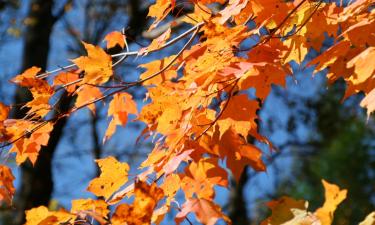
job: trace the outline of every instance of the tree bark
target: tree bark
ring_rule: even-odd
[[[53,155],[62,133],[66,120],[63,119],[55,124],[54,129],[51,133],[51,137],[47,146],[42,148],[35,165],[33,167],[30,162],[25,162],[21,167],[21,186],[17,194],[16,204],[17,210],[17,214],[14,220],[14,224],[22,224],[26,221],[24,211],[33,207],[41,205],[48,205],[50,200],[53,189],[53,185],[52,172],[51,168]],[[53,26],[56,20],[52,13],[54,0],[31,0],[28,16],[29,23],[26,29],[24,37],[24,43],[22,63],[22,71],[33,66],[37,66],[46,69],[50,47],[50,38]],[[20,108],[20,104],[31,100],[31,95],[29,91],[23,88],[17,88],[15,96],[15,105],[17,106],[13,111],[13,117],[18,118],[24,117],[25,113],[25,109]]]
[[[240,178],[239,182],[233,185],[233,187],[231,190],[229,204],[229,216],[233,224],[240,225],[249,225],[250,223],[247,213],[246,202],[244,198],[244,190],[245,186],[249,179],[248,174],[248,166],[245,166]]]

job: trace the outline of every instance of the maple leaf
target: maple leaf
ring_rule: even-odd
[[[244,167],[248,165],[252,166],[256,171],[264,171],[266,167],[263,162],[261,156],[262,158],[262,151],[254,145],[249,144],[232,129],[228,129],[223,135],[219,142],[215,147],[219,149],[215,151],[217,151],[221,157],[225,157],[227,161],[227,166],[231,171],[236,181],[239,181],[242,172]]]
[[[239,14],[243,8],[245,8],[248,3],[248,0],[230,0],[227,7],[226,7],[221,11],[219,12],[221,16],[219,23],[224,24],[230,17],[235,16]]]
[[[104,39],[107,43],[107,49],[115,47],[117,45],[118,45],[122,48],[124,48],[126,43],[124,42],[124,38],[126,38],[121,32],[117,31],[113,31],[106,35]]]
[[[212,202],[212,201],[205,199],[198,199],[194,198],[192,199],[188,199],[182,206],[182,207],[181,211],[177,214],[175,218],[176,224],[180,224],[186,217],[190,212],[192,212],[196,214],[197,218],[198,221],[206,225],[214,225],[219,219],[223,219],[227,224],[231,224],[231,222],[229,218],[221,212],[220,207]]]
[[[128,181],[128,175],[129,167],[127,163],[118,162],[114,157],[110,156],[103,159],[97,159],[98,166],[100,167],[101,173],[99,177],[92,180],[88,186],[87,190],[91,192],[97,196],[102,196],[107,199],[116,191],[123,185]]]
[[[71,213],[74,214],[81,216],[86,214],[89,215],[94,218],[102,224],[106,224],[107,222],[105,219],[110,211],[107,204],[104,200],[98,199],[100,200],[86,199],[78,199],[72,201]]]
[[[350,60],[347,64],[347,67],[354,67],[354,69],[355,75],[352,75],[349,80],[355,85],[359,83],[363,83],[364,82],[368,79],[373,77],[375,74],[375,63],[371,63],[373,62],[371,61],[375,59],[375,47],[370,47],[363,51],[355,57]]]
[[[147,53],[160,49],[170,37],[171,35],[171,28],[168,28],[167,30],[155,39],[153,39],[149,46],[145,47],[141,49],[140,50],[138,54],[141,55],[147,55]]]
[[[77,81],[78,79],[79,81],[79,72],[75,70],[73,70],[71,71],[62,72],[55,76],[53,84],[55,86],[61,85],[66,87],[64,87],[67,92],[71,94],[75,92],[76,88],[81,84],[80,83],[70,84]]]
[[[43,117],[49,113],[51,107],[48,103],[49,99],[54,93],[53,88],[49,85],[47,81],[37,78],[36,75],[42,70],[37,67],[31,67],[25,71],[21,74],[12,79],[12,82],[24,87],[30,88],[33,98],[33,100],[25,104],[24,107],[28,107],[30,108],[27,114],[32,117],[36,116]]]
[[[320,208],[316,210],[315,214],[319,219],[321,221],[322,225],[329,225],[332,223],[333,219],[333,215],[338,205],[346,198],[347,194],[347,190],[340,190],[340,189],[337,185],[331,184],[329,183],[324,180],[322,180],[323,185],[325,190],[325,200],[324,205]]]
[[[154,182],[149,186],[146,182],[140,181],[135,182],[134,196],[135,195],[134,203],[132,205],[124,204],[120,204],[116,209],[111,221],[113,225],[127,224],[130,225],[150,225],[153,212],[159,200],[163,198],[164,194],[162,189],[158,188]]]
[[[375,223],[375,212],[370,213],[367,217],[366,217],[364,221],[360,222],[359,225],[374,225]]]
[[[32,132],[28,138],[23,138],[16,141],[13,145],[9,152],[13,152],[17,154],[16,157],[16,161],[19,166],[22,163],[28,158],[33,164],[35,164],[42,146],[46,146],[49,140],[51,131],[53,130],[53,124],[49,122],[41,124],[34,124],[28,121],[22,120],[7,120],[6,127],[7,132],[11,137],[15,137],[17,138],[22,137],[24,131],[29,132],[36,127],[39,128]]]
[[[12,173],[11,169],[5,165],[0,165],[0,203],[4,202],[9,205],[11,204],[15,191],[15,186],[14,188],[13,182],[15,178]]]
[[[150,17],[154,17],[156,19],[155,20],[151,25],[149,29],[149,31],[155,28],[168,14],[174,8],[175,4],[175,0],[156,0],[155,4],[151,5],[149,8],[148,16]]]
[[[288,67],[283,67],[276,65],[269,64],[265,65],[254,65],[254,68],[246,73],[244,75],[239,82],[239,85],[242,90],[247,89],[251,87],[255,88],[256,92],[256,96],[263,100],[268,96],[271,90],[273,85],[285,86],[286,81],[285,79],[290,72]]]
[[[28,87],[33,88],[34,86],[38,86],[37,82],[43,82],[43,80],[39,79],[36,78],[36,76],[41,70],[41,68],[37,67],[34,66],[26,70],[21,74],[18,75],[14,78],[11,81],[19,85],[24,87]]]
[[[361,101],[360,105],[367,108],[367,112],[368,118],[372,112],[375,111],[375,89],[374,89],[369,93],[367,94],[365,98]]]
[[[227,173],[224,169],[220,168],[218,164],[217,159],[213,158],[208,159],[202,159],[197,162],[193,162],[189,164],[185,171],[186,175],[182,176],[181,182],[181,186],[182,190],[184,190],[186,198],[192,198],[194,194],[199,198],[212,199],[214,196],[214,191],[213,187],[216,185],[224,186],[228,186]]]
[[[256,113],[259,107],[258,101],[248,99],[247,95],[242,94],[240,95],[232,96],[226,101],[230,101],[228,103],[224,102],[222,108],[224,111],[221,116],[217,122],[219,126],[220,136],[222,136],[227,130],[231,128],[244,137],[247,137],[251,129],[256,129],[257,125],[254,119],[257,119],[257,115]]]
[[[4,122],[7,118],[9,114],[10,108],[4,104],[0,102],[0,142],[3,141],[5,141],[7,138],[6,131],[5,127]]]
[[[110,55],[106,54],[102,48],[83,42],[82,42],[87,52],[88,56],[82,56],[78,58],[72,60],[78,67],[82,71],[84,71],[84,77],[82,82],[90,84],[102,84],[108,81],[113,74],[112,65],[112,59]]]
[[[47,207],[43,206],[39,206],[39,207],[28,210],[26,210],[26,221],[25,225],[60,225],[61,223],[70,221],[75,219],[75,215],[73,215],[63,210],[57,211],[58,212],[53,212],[49,211]]]
[[[111,116],[113,117],[107,129],[103,142],[104,142],[110,138],[114,133],[117,125],[121,125],[121,126],[125,127],[128,118],[128,114],[137,114],[137,109],[136,104],[132,98],[133,97],[129,94],[124,92],[122,93],[117,93],[113,96],[113,100],[110,102],[108,112],[108,117]]]
[[[160,187],[163,191],[165,196],[166,195],[167,196],[166,205],[169,205],[174,198],[174,197],[179,189],[181,188],[181,181],[180,177],[176,174],[170,174],[166,176],[165,177],[164,181]]]
[[[102,94],[99,88],[94,86],[88,85],[82,85],[77,91],[77,96],[75,104],[76,107],[78,108],[86,106],[91,110],[91,112],[95,113],[95,104],[93,103],[92,102],[97,99],[102,97]]]
[[[295,200],[291,198],[284,196],[277,200],[273,201],[267,203],[267,205],[272,211],[272,215],[265,220],[261,222],[261,225],[297,225],[295,224],[302,225],[321,225],[320,221],[315,215],[310,212],[309,213],[306,209],[309,203],[302,200]]]

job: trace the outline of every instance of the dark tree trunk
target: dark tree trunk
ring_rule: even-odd
[[[48,205],[53,189],[53,183],[51,167],[52,159],[66,121],[61,119],[54,127],[48,145],[41,149],[38,159],[34,167],[28,161],[21,166],[21,186],[17,194],[16,204],[18,212],[14,220],[14,224],[23,224],[25,220],[24,210],[41,205]],[[50,47],[50,38],[53,26],[56,20],[52,13],[54,0],[31,0],[28,16],[30,23],[27,27],[25,32],[22,65],[22,71],[33,66],[37,66],[45,69],[47,64]],[[16,89],[15,102],[17,106],[31,99],[31,94],[23,88]],[[15,108],[12,115],[16,118],[21,118],[25,116],[25,111],[19,108]]]
[[[247,213],[246,202],[244,198],[244,190],[245,186],[249,179],[248,174],[248,168],[246,165],[238,183],[234,184],[230,194],[229,212],[229,216],[232,221],[233,224],[238,225],[249,225],[250,223]]]

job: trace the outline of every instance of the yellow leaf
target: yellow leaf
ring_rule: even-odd
[[[369,214],[365,219],[365,220],[358,224],[361,225],[375,225],[375,212],[373,212]]]
[[[127,163],[118,162],[114,157],[110,156],[106,158],[96,160],[100,168],[101,172],[99,177],[92,180],[88,186],[87,190],[93,193],[97,196],[103,196],[107,199],[116,191],[123,185],[127,182],[128,178],[128,173],[129,167]]]
[[[324,180],[322,180],[323,185],[325,189],[325,201],[324,205],[320,208],[316,210],[315,214],[319,219],[321,221],[322,225],[331,225],[332,222],[334,217],[334,213],[338,205],[344,200],[345,200],[347,194],[347,190],[340,190],[340,189],[337,185],[331,184],[327,182]]]

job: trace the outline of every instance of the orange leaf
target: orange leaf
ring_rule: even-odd
[[[107,49],[115,47],[117,45],[118,45],[122,48],[126,47],[125,46],[124,38],[125,38],[121,32],[117,31],[112,31],[114,32],[111,32],[105,36],[104,40],[107,41]]]
[[[71,85],[69,84],[72,83],[78,80],[79,79],[79,75],[78,71],[74,70],[72,71],[68,71],[59,73],[54,79],[54,83],[53,84],[54,86],[61,85],[69,85],[65,87],[65,90],[69,93],[73,93],[76,89],[79,84],[80,83],[76,83]]]
[[[233,96],[228,100],[229,103],[224,102],[222,105],[222,110],[224,110],[221,116],[217,122],[219,127],[221,137],[228,129],[232,127],[236,132],[240,134],[244,137],[247,137],[251,129],[256,129],[257,125],[255,121],[257,117],[256,113],[259,107],[258,101],[253,100],[249,100],[246,94],[239,95]],[[225,108],[223,107],[227,104]]]
[[[16,160],[17,164],[19,165],[28,159],[34,164],[35,164],[42,146],[46,146],[48,143],[50,137],[50,133],[53,129],[53,123],[46,123],[31,133],[30,137],[21,139],[15,142],[9,152],[13,152],[17,153]],[[41,125],[34,125],[27,121],[21,120],[12,120],[6,125],[13,128],[6,129],[11,133],[17,138],[22,135],[18,129],[22,132],[30,130]]]
[[[103,141],[104,142],[110,138],[114,133],[117,125],[121,125],[121,126],[125,127],[128,118],[128,114],[137,114],[137,107],[135,101],[133,100],[131,95],[125,92],[121,92],[123,93],[118,93],[114,95],[113,100],[110,102],[108,112],[108,116],[113,116],[113,117],[107,130]]]
[[[155,20],[152,24],[149,29],[150,30],[154,29],[168,14],[174,7],[175,5],[175,0],[156,0],[155,4],[151,5],[149,8],[148,16],[150,17],[154,17],[155,19]]]
[[[375,47],[370,47],[365,50],[352,59],[347,63],[347,68],[354,67],[354,70],[355,74],[351,76],[349,80],[350,80],[352,84],[356,85],[364,82],[375,75]]]
[[[75,104],[75,106],[78,108],[86,106],[94,113],[95,113],[95,104],[91,102],[103,96],[99,88],[94,86],[88,85],[83,85],[78,89],[77,94],[78,95]]]
[[[8,167],[4,165],[0,165],[0,203],[5,202],[6,202],[6,204],[10,205],[12,201],[14,193],[15,193],[15,189],[13,185],[13,182],[15,178],[12,173],[11,169]]]
[[[177,224],[179,224],[185,219],[187,215],[191,212],[195,213],[198,221],[206,225],[214,225],[219,219],[223,219],[226,223],[230,225],[231,223],[230,219],[225,215],[221,212],[220,207],[212,202],[212,201],[204,199],[188,199],[182,206],[182,208],[180,212],[176,215],[175,220]]]
[[[71,213],[76,214],[84,213],[88,213],[93,216],[93,217],[99,221],[105,221],[104,218],[107,218],[108,214],[110,211],[107,204],[104,200],[98,199],[99,200],[87,199],[78,199],[72,201]]]
[[[99,177],[92,180],[88,186],[87,190],[91,192],[97,196],[102,196],[107,199],[116,191],[123,185],[128,181],[128,175],[129,167],[127,163],[118,162],[114,157],[110,156],[106,158],[96,160],[100,168],[101,172]]]
[[[4,122],[4,120],[6,120],[8,116],[10,109],[9,107],[0,102],[0,142],[5,141],[7,138]]]
[[[185,171],[186,175],[182,178],[181,182],[181,186],[182,190],[184,190],[186,198],[192,198],[194,194],[199,198],[212,199],[214,196],[214,189],[213,189],[215,185],[226,186],[229,184],[227,178],[228,176],[226,171],[218,165],[217,159],[213,158],[207,159],[202,159],[197,162],[193,162],[189,164]]]
[[[47,207],[43,206],[38,206],[40,207],[30,209],[26,211],[26,221],[25,225],[59,225],[65,222],[67,222],[75,219],[75,215],[73,215],[65,211],[61,210],[56,212],[52,212],[47,209]]]
[[[86,50],[87,50],[88,56],[82,56],[78,58],[71,60],[76,64],[80,70],[84,71],[84,77],[82,82],[92,84],[102,84],[108,81],[113,74],[112,67],[112,60],[111,56],[107,54],[102,48],[83,42],[82,42]]]
[[[140,181],[135,182],[135,190],[134,188],[135,195],[135,199],[132,205],[124,204],[119,205],[116,209],[111,221],[113,225],[120,225],[124,224],[133,225],[150,225],[152,216],[158,201],[162,199],[164,195],[162,189],[158,188],[154,182],[149,186],[146,182]]]
[[[171,29],[169,27],[166,31],[156,38],[152,40],[151,44],[147,47],[143,48],[139,51],[139,55],[147,55],[147,53],[157,50],[162,47],[165,43],[170,37],[171,33]]]
[[[7,119],[10,109],[9,107],[4,104],[0,102],[0,122],[2,122],[6,119]]]
[[[239,181],[242,172],[244,167],[248,165],[252,166],[256,171],[264,171],[266,167],[265,166],[262,160],[262,151],[254,145],[247,144],[245,140],[236,133],[235,133],[233,129],[228,129],[224,134],[221,139],[218,145],[220,153],[220,156],[227,158],[227,166],[233,174],[236,181]]]

